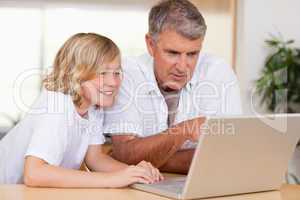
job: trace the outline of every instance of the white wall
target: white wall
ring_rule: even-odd
[[[251,91],[254,87],[254,82],[258,77],[263,67],[264,61],[270,50],[265,45],[264,40],[269,38],[269,33],[276,34],[279,32],[283,35],[285,39],[295,39],[296,41],[295,45],[300,47],[300,0],[238,0],[237,29],[237,72],[241,87],[243,106],[245,114],[253,114],[253,110],[251,108]],[[257,110],[263,110],[259,105]]]
[[[1,82],[0,87],[1,95],[5,97],[0,100],[0,126],[11,126],[12,122],[8,118],[16,119],[25,112],[32,103],[38,97],[40,90],[40,78],[38,75],[34,76],[27,76],[28,74],[23,72],[35,69],[39,69],[51,66],[55,55],[64,41],[72,35],[79,32],[96,32],[107,36],[114,40],[119,46],[123,56],[130,55],[138,55],[146,51],[144,36],[148,29],[147,23],[149,10],[158,0],[53,0],[49,1],[31,0],[22,0],[6,1],[0,0],[0,22],[1,26],[0,37],[0,66],[5,69],[5,73],[0,73],[0,78]],[[199,8],[206,19],[208,27],[207,37],[205,38],[204,50],[215,54],[225,59],[228,63],[232,63],[232,25],[230,5],[231,0],[192,0]],[[26,74],[26,81],[21,82],[20,86],[15,86],[16,80]],[[23,103],[27,106],[21,106]]]
[[[232,61],[233,53],[233,27],[234,21],[233,23],[232,8],[232,0],[191,0],[198,8],[204,17],[208,28],[206,34],[203,49],[204,53],[205,52],[211,53],[225,60],[229,64],[233,65],[233,59]]]

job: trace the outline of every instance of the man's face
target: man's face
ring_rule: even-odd
[[[174,31],[170,30],[167,30],[159,34],[157,41],[154,41],[152,37],[146,34],[146,41],[149,53],[153,57],[154,61],[154,72],[159,86],[164,89],[171,90],[179,90],[183,88],[186,84],[192,77],[198,58],[202,45],[203,39],[201,38],[195,40],[191,40],[182,36]]]

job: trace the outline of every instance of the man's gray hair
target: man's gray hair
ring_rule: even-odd
[[[166,30],[173,30],[184,37],[191,40],[198,39],[205,36],[205,34],[207,27],[205,21],[203,17],[196,7],[192,3],[187,0],[163,0],[153,7],[152,8],[149,14],[149,33],[153,39],[158,39],[158,34]]]

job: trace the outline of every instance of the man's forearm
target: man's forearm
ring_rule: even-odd
[[[164,165],[159,168],[161,172],[177,173],[186,174],[188,173],[193,157],[194,153],[194,149],[188,149],[186,150],[182,150],[178,151],[172,156],[170,158]]]
[[[200,134],[202,124],[205,122],[205,117],[200,117],[188,120],[175,125],[163,132],[155,135],[143,138],[139,138],[129,135],[131,134],[120,136],[112,136],[113,146],[113,157],[120,161],[124,162],[128,164],[136,164],[141,161],[144,160],[152,163],[155,167],[159,168],[166,164],[169,159],[178,151],[186,140],[197,140]]]
[[[135,138],[131,140],[124,142],[118,142],[113,139],[113,151],[112,156],[118,160],[124,162],[128,164],[136,164],[143,160],[150,162],[156,167],[160,167],[164,165],[169,159],[171,157],[180,149],[182,145],[187,139],[186,137],[180,134],[169,134],[166,132],[162,132],[162,133],[152,136],[144,138]]]

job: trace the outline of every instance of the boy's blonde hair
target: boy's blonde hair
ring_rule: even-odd
[[[55,58],[53,66],[53,71],[48,75],[47,75],[43,81],[44,86],[47,90],[61,92],[65,94],[70,94],[72,98],[75,105],[80,106],[82,101],[81,92],[81,83],[84,81],[90,80],[94,78],[101,68],[103,64],[111,62],[117,58],[120,54],[120,50],[114,42],[108,38],[94,33],[78,33],[67,40],[58,52]]]

